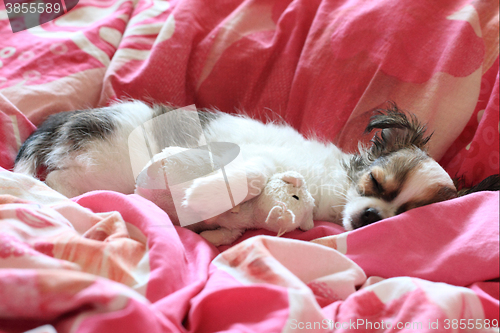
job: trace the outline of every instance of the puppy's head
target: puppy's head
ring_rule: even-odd
[[[343,225],[349,231],[401,213],[413,208],[457,197],[457,191],[452,180],[442,167],[427,154],[427,144],[431,136],[425,136],[426,126],[420,124],[414,115],[400,111],[393,102],[387,110],[377,110],[375,115],[371,119],[366,129],[367,133],[379,128],[373,139],[369,148],[360,147],[360,152],[351,159],[349,167],[349,175],[352,182],[347,194],[347,199],[343,214]]]

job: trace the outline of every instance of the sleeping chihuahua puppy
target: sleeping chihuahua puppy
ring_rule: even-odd
[[[342,223],[346,230],[352,230],[404,212],[410,209],[457,197],[457,190],[451,178],[440,165],[427,154],[427,145],[431,135],[426,135],[426,126],[422,125],[414,115],[401,111],[393,102],[387,109],[376,111],[366,128],[366,132],[377,131],[369,147],[360,146],[358,153],[344,153],[333,144],[305,138],[290,126],[275,122],[263,123],[242,115],[232,115],[214,111],[197,111],[202,128],[196,129],[187,118],[152,128],[152,145],[157,152],[168,146],[195,147],[208,142],[232,142],[240,147],[247,179],[248,193],[246,201],[258,195],[272,174],[292,170],[303,175],[315,202],[314,219]],[[23,144],[16,159],[14,171],[43,179],[51,187],[70,198],[92,190],[111,190],[128,194],[134,192],[135,180],[129,153],[128,139],[131,132],[146,122],[173,109],[164,105],[149,106],[140,101],[127,101],[103,108],[60,113],[50,116]],[[217,216],[217,199],[227,194],[227,188],[220,178],[209,176],[196,178],[186,191],[183,203],[206,216]]]

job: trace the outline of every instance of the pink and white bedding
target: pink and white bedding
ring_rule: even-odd
[[[166,213],[139,196],[99,191],[68,200],[37,180],[10,172],[19,144],[49,115],[57,112],[105,105],[114,99],[129,98],[201,107],[216,107],[228,113],[240,108],[256,118],[281,117],[302,133],[333,141],[345,150],[354,150],[359,140],[369,141],[370,137],[361,135],[371,110],[390,100],[418,115],[434,131],[430,152],[452,176],[463,175],[467,185],[499,172],[499,1],[435,0],[284,0],[168,1],[80,0],[76,7],[58,19],[25,31],[12,34],[3,2],[0,11],[0,332],[139,332],[231,332],[430,331],[499,331],[499,192],[483,192],[420,208],[349,233],[331,223],[316,221],[313,230],[291,232],[278,239],[262,229],[249,231],[234,245],[215,248],[195,233],[172,225]]]

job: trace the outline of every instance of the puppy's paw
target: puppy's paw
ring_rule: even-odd
[[[226,184],[220,177],[209,176],[207,177],[195,179],[190,187],[186,190],[184,199],[182,203],[183,207],[194,211],[204,220],[209,219],[217,215],[221,214],[230,209],[233,208]]]
[[[188,151],[189,149],[181,147],[175,146],[168,146],[170,147],[165,147],[160,154],[155,155],[155,158],[157,155],[164,158],[166,157],[170,157],[177,154]]]

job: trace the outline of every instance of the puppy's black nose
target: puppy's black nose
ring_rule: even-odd
[[[368,208],[361,214],[360,218],[363,225],[367,225],[383,219],[382,218],[378,211],[374,208]]]

